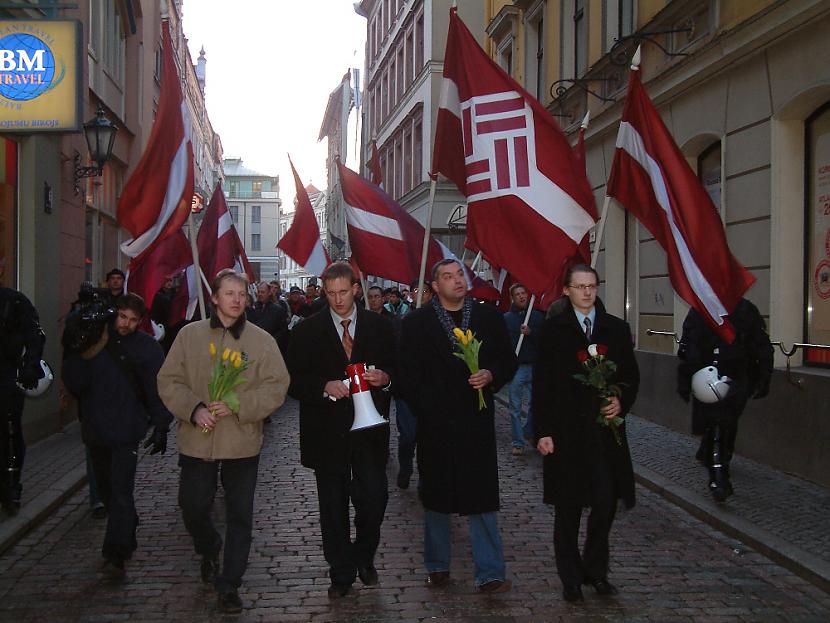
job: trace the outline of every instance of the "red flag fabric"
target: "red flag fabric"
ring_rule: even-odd
[[[627,97],[617,138],[615,156],[607,188],[607,195],[616,199],[646,227],[666,251],[670,280],[679,296],[698,311],[724,340],[731,343],[735,337],[734,328],[726,318],[755,279],[731,254],[720,217],[709,196],[671,136],[642,86],[638,70],[631,70]]]
[[[141,159],[126,184],[118,202],[117,218],[121,226],[127,229],[133,237],[121,245],[122,252],[130,258],[138,258],[155,244],[179,231],[189,215],[193,194],[194,181],[192,144],[190,138],[190,123],[186,104],[183,98],[175,63],[168,22],[163,23],[163,61],[158,109],[149,140]]]
[[[232,217],[228,209],[221,183],[216,187],[204,215],[197,238],[197,243],[200,265],[208,280],[212,280],[221,269],[232,268],[239,272],[244,272],[250,281],[254,281],[254,275],[243,246],[233,222]]]
[[[499,265],[506,268],[534,292],[546,291],[564,271],[565,263],[596,219],[593,196],[582,166],[578,163],[566,138],[548,112],[514,80],[485,54],[453,8],[451,12],[433,158],[433,174],[440,173],[451,179],[468,198],[467,230],[469,238]]]
[[[377,147],[376,141],[372,140],[372,155],[369,163],[371,174],[371,182],[378,186],[383,187],[383,181],[380,163],[380,159]]]
[[[153,245],[150,250],[131,262],[126,281],[125,288],[129,292],[141,295],[149,309],[152,304],[153,299],[158,291],[163,285],[165,280],[192,266],[192,254],[189,241],[181,229]],[[171,310],[170,322],[174,323],[184,318],[184,309]],[[180,295],[187,286],[186,282],[183,282],[178,293]]]
[[[424,227],[382,189],[361,177],[338,161],[338,166],[352,257],[365,273],[406,284],[410,284],[418,279],[424,238]],[[443,258],[457,259],[448,248],[433,237],[429,238],[426,271]],[[468,270],[468,285],[474,286],[474,275]],[[431,279],[428,273],[424,279]]]
[[[277,247],[281,249],[307,272],[319,276],[330,262],[329,257],[320,239],[320,230],[308,194],[299,177],[289,156],[289,160],[294,178],[297,197],[297,206],[292,224],[288,230],[278,242]]]

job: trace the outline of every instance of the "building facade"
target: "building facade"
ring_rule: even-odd
[[[317,276],[306,271],[291,258],[284,253],[281,249],[277,249],[279,261],[279,279],[282,289],[287,292],[290,287],[295,286],[304,289],[309,282],[317,282]],[[329,237],[326,225],[328,220],[327,205],[328,193],[324,190],[320,190],[312,184],[305,186],[320,232],[320,238],[324,248],[329,248]],[[298,199],[295,197],[292,211],[281,213],[279,225],[279,238],[283,236],[292,225]]]
[[[489,0],[483,4],[490,55],[542,102],[573,138],[586,110],[592,113],[585,141],[588,175],[600,209],[604,199],[626,89],[628,66],[636,45],[642,45],[641,79],[678,145],[709,192],[720,213],[732,252],[758,279],[746,295],[766,318],[771,338],[789,347],[795,343],[830,344],[830,220],[827,209],[830,185],[830,68],[813,60],[823,56],[830,31],[830,2],[819,0],[712,2],[705,0]],[[634,332],[644,379],[635,413],[677,429],[688,431],[688,408],[675,396],[676,343],[669,335],[648,335],[649,330],[680,333],[688,307],[671,290],[665,255],[657,242],[633,217],[612,201],[597,266],[603,279],[600,295],[610,311],[626,318]],[[775,373],[771,398],[750,404],[738,443],[742,453],[827,485],[829,461],[816,459],[830,440],[830,378],[827,373],[828,350],[799,348],[789,360],[791,368]],[[783,367],[788,359],[776,348],[776,365]],[[799,417],[780,418],[786,412]]]
[[[181,27],[181,0],[150,2],[108,0],[58,5],[65,8],[35,8],[28,1],[6,2],[0,12],[2,20],[78,20],[80,36],[77,54],[81,88],[77,95],[82,123],[93,118],[101,106],[107,119],[119,127],[110,159],[104,165],[101,176],[76,178],[76,168],[92,165],[83,132],[8,131],[7,113],[15,105],[5,98],[0,99],[0,262],[3,266],[3,283],[23,291],[37,307],[47,338],[45,356],[59,375],[61,323],[83,280],[100,285],[106,272],[113,267],[126,268],[127,262],[118,245],[130,236],[116,222],[116,208],[123,186],[140,159],[149,138],[158,102],[161,62],[162,20],[169,21],[176,59],[191,118],[194,151],[203,153],[202,167],[197,162],[197,179],[204,183],[220,174],[213,163],[221,161],[221,143],[207,120],[202,89],[183,86],[197,79]],[[59,377],[47,394],[35,400],[27,400],[23,426],[30,442],[48,435],[74,419],[74,413],[61,410]]]
[[[421,223],[425,223],[429,196],[432,144],[442,81],[443,63],[451,0],[364,0],[356,5],[356,11],[368,20],[362,119],[362,149],[363,175],[369,179],[368,165],[372,152],[372,143],[376,142],[385,190]],[[458,206],[467,205],[464,196],[447,179],[439,179],[433,208],[432,233],[461,257],[464,237],[463,231],[447,226]],[[485,23],[480,0],[458,0],[458,13],[483,44]]]
[[[281,206],[282,202],[279,196],[279,177],[266,175],[245,167],[241,158],[224,160],[224,173],[226,181],[224,190],[230,213],[246,252],[256,279],[269,281],[279,279],[280,269],[276,246],[279,238],[279,226],[282,214]]]

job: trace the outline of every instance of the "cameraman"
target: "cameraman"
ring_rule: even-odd
[[[19,510],[22,490],[21,478],[25,449],[21,423],[24,400],[22,388],[33,389],[43,375],[40,365],[45,339],[39,324],[38,313],[26,296],[16,290],[0,286],[0,468],[2,472],[0,479],[0,504],[7,513],[14,514]],[[0,281],[3,275],[3,267],[0,263]]]
[[[99,493],[109,513],[107,527],[102,550],[107,574],[117,579],[124,576],[124,563],[137,547],[135,536],[138,520],[133,495],[136,470],[138,445],[152,423],[154,430],[143,447],[153,446],[151,454],[164,453],[166,449],[167,433],[172,417],[159,398],[156,383],[156,376],[164,360],[162,349],[148,334],[137,330],[147,312],[143,299],[135,294],[126,294],[117,299],[115,321],[105,325],[97,341],[78,352],[68,353],[64,361],[63,380],[68,390],[78,399],[83,439],[89,450]],[[90,324],[99,320],[91,314]]]

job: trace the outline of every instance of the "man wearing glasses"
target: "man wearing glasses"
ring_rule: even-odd
[[[546,320],[542,328],[533,381],[534,422],[538,449],[544,457],[544,502],[555,506],[554,543],[557,570],[563,585],[563,598],[570,602],[583,601],[582,584],[591,584],[600,596],[614,595],[618,591],[608,580],[609,536],[619,498],[631,509],[635,501],[633,471],[624,425],[618,426],[619,444],[610,427],[597,422],[599,414],[609,421],[616,417],[623,418],[635,401],[639,383],[639,371],[633,352],[630,328],[626,322],[596,306],[598,275],[594,268],[578,263],[567,272],[563,292],[566,298],[562,312]],[[590,344],[607,348],[606,359],[615,363],[618,369],[609,382],[621,387],[621,396],[602,400],[596,390],[575,379],[574,375],[585,373],[580,357],[585,358]],[[577,544],[583,507],[590,507],[585,545],[581,553]]]

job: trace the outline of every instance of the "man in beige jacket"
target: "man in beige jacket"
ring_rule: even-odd
[[[247,278],[229,269],[219,272],[213,284],[214,315],[209,319],[191,323],[180,331],[158,376],[159,395],[178,421],[177,440],[180,453],[179,464],[181,468],[179,500],[185,526],[193,538],[196,552],[202,557],[201,579],[216,586],[220,611],[233,613],[242,611],[242,603],[237,592],[247,564],[252,539],[253,505],[259,458],[263,440],[263,420],[283,403],[289,384],[289,375],[277,345],[268,333],[245,321]],[[208,388],[213,366],[211,342],[220,358],[226,348],[239,352],[249,367],[241,374],[245,382],[236,388],[239,399],[239,412],[234,412],[222,401],[210,402]],[[210,518],[219,475],[225,492],[226,514],[226,530],[223,566],[219,572],[218,559],[223,540]]]

